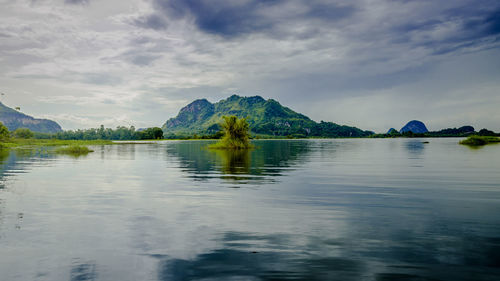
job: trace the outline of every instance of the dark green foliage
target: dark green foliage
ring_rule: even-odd
[[[34,137],[34,133],[30,130],[26,128],[17,128],[13,133],[13,135],[15,138],[30,139]]]
[[[331,122],[327,122],[321,121],[320,123],[316,124],[312,128],[310,135],[316,136],[327,137],[363,137],[371,135],[372,133],[368,131],[364,131],[355,127],[352,127],[343,125],[339,125]]]
[[[123,126],[120,126],[115,129],[105,128],[101,124],[101,128],[81,129],[75,131],[71,130],[60,132],[53,134],[35,133],[35,138],[42,139],[76,140],[134,140],[157,139],[163,139],[163,130],[157,127],[149,128],[142,130],[137,130],[132,126],[128,128]]]
[[[247,149],[253,147],[250,143],[249,125],[245,118],[240,119],[235,116],[223,116],[223,121],[220,126],[223,128],[224,134],[223,138],[219,142],[209,147],[220,149]]]
[[[195,101],[187,106],[181,109],[177,117],[169,120],[164,124],[163,129],[168,138],[174,136],[178,137],[187,136],[191,136],[195,133],[199,135],[211,135],[215,134],[220,130],[219,123],[223,116],[235,116],[239,118],[245,118],[249,124],[252,133],[262,136],[283,137],[289,136],[294,138],[303,137],[354,137],[369,136],[371,132],[363,131],[353,127],[341,126],[334,123],[326,122],[317,123],[306,116],[298,113],[288,108],[283,106],[278,102],[272,99],[266,100],[260,96],[244,97],[234,95],[226,99],[213,104],[204,99]]]
[[[94,128],[81,130],[81,129],[74,131],[70,130],[54,134],[50,137],[57,139],[66,140],[135,140],[139,139],[136,131],[133,126],[129,128],[122,126],[120,126],[115,129],[108,128],[104,128],[102,125],[99,129]]]
[[[389,131],[387,135],[390,137],[397,137],[401,136],[401,132],[400,134],[397,130],[393,129]]]
[[[171,133],[164,135],[165,140],[166,139],[180,139],[184,140],[193,139],[220,139],[223,137],[224,133],[222,131],[218,131],[212,134],[205,134],[199,135],[195,133],[194,134],[182,133],[175,134]]]
[[[161,128],[157,127],[151,127],[153,128],[148,128],[144,130],[140,131],[137,132],[138,138],[142,140],[151,140],[155,139],[155,140],[159,139],[163,139],[163,132]]]
[[[9,139],[10,137],[10,133],[7,127],[1,122],[0,123],[0,141],[5,141]]]
[[[449,128],[438,131],[429,132],[428,134],[431,136],[442,137],[456,137],[467,136],[472,134],[475,132],[473,127],[471,126],[463,126],[459,128]]]
[[[482,129],[477,133],[481,136],[496,136],[499,135],[494,132],[490,130],[485,129],[484,127],[483,129]]]
[[[6,106],[0,102],[0,120],[11,132],[19,128],[27,128],[34,132],[49,133],[54,133],[62,131],[60,125],[53,121],[44,119],[37,119],[19,112],[16,110]]]
[[[500,143],[500,138],[491,136],[480,136],[475,135],[471,136],[466,139],[459,142],[460,144],[472,146],[480,146],[492,143]]]

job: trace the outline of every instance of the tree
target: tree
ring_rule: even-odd
[[[27,128],[17,128],[13,133],[14,137],[17,138],[25,139],[29,139],[34,137],[34,133],[30,130]]]
[[[148,140],[155,139],[163,139],[163,131],[161,128],[157,127],[151,127],[153,128],[148,128],[142,131],[138,132],[138,138],[144,140],[150,139]]]
[[[211,146],[212,148],[229,149],[247,149],[252,147],[249,140],[250,136],[249,131],[249,124],[245,118],[240,119],[235,116],[223,116],[223,121],[220,125],[224,132],[223,138],[216,144]]]
[[[0,123],[0,141],[5,141],[9,139],[10,137],[10,133],[7,127],[1,122]]]
[[[496,135],[495,132],[491,131],[487,129],[484,128],[482,129],[477,133],[481,136],[494,136]]]

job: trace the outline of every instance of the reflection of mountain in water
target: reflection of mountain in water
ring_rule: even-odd
[[[191,141],[171,143],[167,147],[167,154],[172,157],[176,157],[179,160],[182,170],[189,173],[189,177],[200,180],[204,180],[215,177],[244,183],[254,181],[273,181],[272,177],[284,175],[289,170],[288,168],[301,164],[310,150],[310,142],[304,141],[284,141],[253,141],[257,148],[250,150],[208,150],[207,145],[211,142],[201,141]]]
[[[404,145],[404,147],[406,150],[408,154],[409,159],[420,159],[424,156],[425,148],[426,144],[420,140],[416,139],[416,140],[409,139],[411,140],[406,141]],[[423,166],[420,164],[413,164],[413,166],[419,167]]]

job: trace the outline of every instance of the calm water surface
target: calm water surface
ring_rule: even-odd
[[[457,144],[458,139],[431,139],[425,144],[420,139],[351,139],[334,140],[255,141],[259,148],[249,152],[209,151],[203,141],[174,141],[146,144],[127,144],[93,147],[94,153],[78,158],[47,153],[48,148],[29,151],[0,152],[0,280],[356,280],[500,280],[500,144],[471,149]]]

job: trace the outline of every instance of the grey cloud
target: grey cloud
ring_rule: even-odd
[[[79,77],[79,80],[85,83],[87,83],[97,85],[114,85],[118,84],[123,80],[120,78],[109,74],[103,73],[86,73],[82,74],[76,74],[77,77]]]
[[[131,62],[136,65],[141,66],[147,66],[151,64],[154,61],[162,57],[158,55],[139,55],[131,58]]]
[[[162,16],[156,14],[152,14],[150,15],[142,16],[134,20],[133,23],[134,24],[139,27],[145,28],[149,28],[155,30],[160,30],[165,29],[169,26],[168,25],[166,21]]]
[[[127,51],[112,57],[104,57],[100,59],[102,63],[108,64],[113,63],[117,61],[124,61],[131,64],[139,66],[147,66],[151,65],[154,61],[159,59],[162,57],[161,52],[156,52],[147,48],[143,48],[140,44],[132,43],[132,47]]]
[[[287,23],[295,21],[302,21],[311,19],[321,21],[328,24],[350,16],[357,10],[353,5],[340,5],[335,3],[316,1],[309,1],[297,2],[282,0],[277,0],[223,1],[183,0],[154,0],[154,6],[158,9],[164,12],[167,17],[177,19],[185,17],[192,17],[197,27],[201,30],[208,33],[222,36],[227,38],[231,38],[254,33],[270,33],[276,36],[281,35],[276,33],[276,29],[281,25],[287,25]],[[300,4],[296,9],[286,9],[286,5],[295,5]]]
[[[67,4],[76,5],[85,5],[89,4],[90,0],[65,0],[63,1]]]

